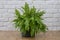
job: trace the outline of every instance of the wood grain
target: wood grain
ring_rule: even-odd
[[[45,33],[38,33],[34,38],[30,38],[22,37],[20,33],[21,32],[15,31],[0,31],[0,40],[60,40],[60,31],[49,31]]]

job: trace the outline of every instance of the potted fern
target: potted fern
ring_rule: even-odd
[[[30,9],[29,4],[25,3],[26,4],[22,7],[23,11],[23,14],[21,15],[18,9],[15,9],[15,15],[16,13],[15,17],[16,17],[13,21],[15,25],[16,28],[19,28],[22,34],[22,36],[27,37],[34,37],[36,33],[41,32],[46,32],[47,29],[46,25],[41,21],[43,20],[41,16],[44,16],[42,15],[46,13],[43,11],[37,11],[35,7],[34,6],[31,8]]]

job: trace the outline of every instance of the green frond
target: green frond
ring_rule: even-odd
[[[22,8],[24,11],[22,16],[18,9],[15,9],[15,15],[16,17],[13,21],[15,25],[15,27],[20,29],[21,32],[26,33],[26,31],[30,31],[31,36],[33,36],[35,33],[40,32],[46,32],[47,28],[47,27],[42,21],[43,18],[40,16],[42,16],[46,13],[43,11],[37,11],[34,5],[32,8],[30,8],[28,3],[25,3],[25,4]]]

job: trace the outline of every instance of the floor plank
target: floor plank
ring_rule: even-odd
[[[45,33],[38,33],[34,38],[30,38],[22,37],[21,36],[20,32],[16,31],[0,31],[0,40],[60,40],[60,31],[49,31]]]

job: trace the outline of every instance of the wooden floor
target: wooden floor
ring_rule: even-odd
[[[60,40],[60,31],[52,31],[46,32],[45,34],[43,33],[39,33],[38,36],[37,34],[35,38],[29,38],[21,37],[21,34],[19,32],[15,31],[0,31],[0,40]]]

